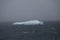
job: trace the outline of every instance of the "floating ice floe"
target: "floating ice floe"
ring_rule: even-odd
[[[31,21],[20,22],[14,22],[13,25],[37,25],[38,24],[43,25],[43,21],[35,20],[33,20]]]

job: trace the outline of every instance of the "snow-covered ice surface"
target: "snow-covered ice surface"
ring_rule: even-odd
[[[37,25],[38,24],[43,25],[43,21],[35,20],[31,20],[33,21],[29,21],[21,22],[16,22],[12,24],[14,25]]]

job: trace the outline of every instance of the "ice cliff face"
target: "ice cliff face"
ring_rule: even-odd
[[[16,22],[12,24],[15,25],[23,25],[21,24],[26,25],[37,25],[38,24],[42,25],[44,23],[42,21],[36,20],[31,20],[33,21],[29,21],[21,22]]]

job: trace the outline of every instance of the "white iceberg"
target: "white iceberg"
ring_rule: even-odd
[[[16,22],[12,24],[14,25],[37,25],[38,24],[43,25],[43,21],[35,20],[31,20],[33,21],[29,21],[21,22]]]

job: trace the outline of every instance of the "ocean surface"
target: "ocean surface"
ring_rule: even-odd
[[[26,26],[28,25],[12,25],[13,22],[1,22],[0,25],[0,40],[60,40],[60,22],[44,22],[44,25],[33,25],[35,26],[31,25]]]

